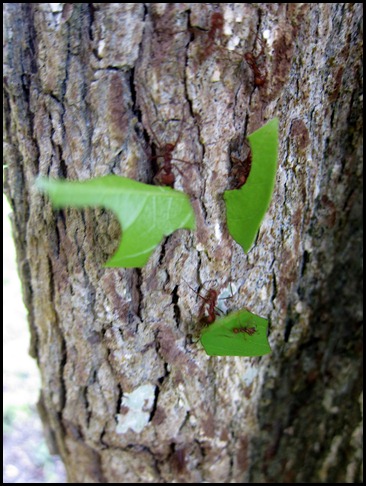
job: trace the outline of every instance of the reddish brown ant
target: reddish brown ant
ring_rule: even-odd
[[[218,297],[217,291],[213,289],[209,289],[205,297],[202,296],[190,287],[203,301],[200,307],[198,316],[198,320],[200,323],[208,325],[213,323],[216,319],[216,316],[221,314],[216,306]]]
[[[234,163],[232,167],[231,172],[232,188],[237,189],[241,188],[246,182],[248,178],[251,169],[252,159],[252,154],[249,146],[249,151],[245,159],[241,160],[238,158],[231,155],[231,159]]]
[[[234,189],[238,189],[242,187],[246,182],[248,178],[251,167],[252,159],[252,155],[250,151],[248,155],[243,161],[233,156],[231,157],[235,164],[233,168],[231,173],[233,178],[235,182]]]
[[[251,69],[253,73],[254,77],[254,86],[256,87],[260,87],[264,85],[266,81],[267,73],[266,71],[262,72],[261,71],[259,67],[257,62],[260,57],[264,54],[264,42],[260,40],[261,44],[261,50],[257,56],[254,56],[253,51],[252,52],[248,52],[244,54],[244,58],[247,63]]]
[[[218,47],[235,55],[240,58],[240,60],[244,59],[252,71],[254,76],[254,86],[259,88],[265,84],[267,76],[267,72],[264,67],[260,67],[258,61],[265,53],[265,40],[259,37],[259,33],[257,33],[255,39],[253,50],[249,52],[244,53],[244,56],[233,50],[229,49],[217,44]],[[260,52],[256,55],[254,54],[255,46],[257,40],[259,41],[261,48]],[[215,42],[215,38],[211,36],[209,39],[211,43]]]
[[[172,165],[172,158],[173,160],[172,154],[175,148],[176,144],[169,143],[162,147],[161,146],[157,146],[162,149],[162,152],[152,157],[152,159],[158,159],[159,157],[163,158],[163,164],[155,175],[154,180],[161,185],[173,187],[175,182],[175,177],[172,171],[173,166]]]
[[[216,316],[220,315],[221,311],[217,308],[218,292],[212,288],[208,290],[205,297],[201,295],[196,291],[184,280],[191,290],[197,294],[203,301],[200,307],[198,318],[199,323],[207,325],[212,324],[216,320]]]
[[[257,331],[256,327],[247,327],[240,326],[240,327],[236,328],[238,327],[233,328],[232,330],[234,334],[243,333],[247,334],[250,336],[251,336],[257,332]]]
[[[163,163],[156,173],[154,177],[154,182],[159,183],[157,184],[173,187],[175,182],[175,176],[171,169],[173,169],[172,160],[188,164],[192,163],[181,159],[173,158],[172,155],[180,139],[182,133],[184,121],[185,119],[183,114],[177,139],[176,139],[175,143],[162,144],[154,131],[149,123],[148,125],[151,133],[154,139],[153,145],[159,150],[154,155],[150,157],[150,160],[156,160],[160,158],[163,158]],[[175,169],[182,175],[183,175],[180,169],[175,166]]]
[[[183,279],[190,289],[198,295],[203,301],[200,307],[198,318],[199,323],[207,325],[211,324],[216,321],[216,316],[223,314],[222,310],[217,307],[217,301],[222,299],[231,298],[229,297],[225,297],[218,300],[218,292],[212,288],[208,290],[205,297],[201,295],[196,291]]]
[[[217,291],[213,289],[209,289],[205,297],[203,297],[198,294],[203,300],[200,309],[198,317],[199,322],[205,324],[212,324],[215,320],[217,315],[219,315],[218,309],[216,307],[218,296]]]

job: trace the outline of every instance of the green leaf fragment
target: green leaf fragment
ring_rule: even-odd
[[[42,178],[37,179],[37,187],[48,194],[55,208],[68,206],[77,207],[103,207],[114,212],[122,226],[122,238],[116,253],[106,262],[105,267],[141,267],[145,265],[152,252],[164,237],[181,228],[194,229],[195,225],[195,216],[188,197],[183,193],[168,187],[161,187],[144,184],[127,178],[114,175],[109,175],[80,182],[70,181],[61,181]]]
[[[278,119],[274,118],[265,125],[251,134],[248,138],[252,153],[252,163],[250,173],[246,182],[240,189],[225,191],[224,198],[226,205],[228,229],[232,237],[241,245],[245,252],[249,251],[255,241],[260,225],[269,206],[274,188],[277,165],[278,143]]]
[[[267,319],[258,316],[244,309],[230,314],[222,318],[217,319],[214,323],[202,330],[201,336],[200,340],[207,354],[211,356],[261,356],[271,352],[267,337],[267,331],[268,323]],[[243,328],[252,330],[250,335],[243,331]]]

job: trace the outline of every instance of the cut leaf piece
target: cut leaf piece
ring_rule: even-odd
[[[245,309],[230,314],[222,318],[217,319],[214,323],[202,330],[201,336],[200,340],[207,354],[211,356],[259,356],[267,354],[271,352],[267,337],[267,331],[268,323],[267,319],[258,316]]]
[[[249,176],[245,183],[240,189],[225,191],[224,198],[226,205],[228,229],[232,237],[241,245],[245,252],[249,251],[255,240],[261,223],[270,203],[274,187],[277,165],[278,141],[278,119],[274,118],[265,125],[251,134],[248,138],[252,153],[252,164]]]
[[[68,206],[77,207],[103,207],[114,212],[122,226],[122,237],[120,245],[115,253],[104,266],[111,267],[141,267],[145,265],[152,252],[164,237],[169,235],[179,228],[194,229],[195,225],[194,213],[188,197],[183,193],[170,188],[148,185],[127,178],[114,175],[109,175],[80,182],[70,181],[60,181],[43,178],[38,178],[37,187],[48,194],[53,204],[57,208]]]

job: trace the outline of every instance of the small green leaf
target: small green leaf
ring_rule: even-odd
[[[278,119],[274,118],[265,125],[251,134],[248,138],[252,153],[252,163],[250,173],[246,182],[240,189],[225,191],[224,196],[227,213],[227,223],[229,231],[232,237],[241,245],[245,252],[248,252],[253,245],[261,223],[268,208],[271,200],[274,187],[277,164],[278,142]]]
[[[267,354],[271,352],[267,337],[267,333],[268,321],[244,309],[230,314],[222,318],[217,319],[214,323],[203,329],[200,340],[207,354],[211,356],[259,356]]]
[[[104,266],[111,267],[141,267],[145,265],[149,257],[162,238],[169,235],[179,228],[194,229],[195,225],[195,217],[188,197],[183,193],[168,187],[161,187],[144,184],[127,178],[114,175],[109,175],[81,182],[52,180],[40,177],[37,182],[37,187],[48,194],[53,204],[57,208],[68,206],[77,207],[103,207],[114,212],[122,226],[122,237],[120,245],[116,252],[107,262]]]

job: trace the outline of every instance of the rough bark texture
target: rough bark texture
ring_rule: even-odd
[[[6,192],[14,210],[13,227],[32,336],[31,354],[38,360],[43,386],[39,406],[52,449],[63,457],[70,482],[361,482],[361,247],[362,95],[361,46],[362,4],[9,4],[5,4],[5,130]],[[179,138],[174,156],[193,163],[174,162],[175,187],[190,194],[197,216],[197,232],[178,231],[161,243],[144,269],[105,269],[102,265],[115,249],[121,233],[117,222],[111,214],[99,209],[53,211],[48,199],[33,189],[37,174],[79,180],[112,173],[151,183],[157,169],[150,146],[175,142]],[[244,137],[275,115],[280,119],[280,156],[275,195],[254,247],[247,256],[227,233],[222,193],[228,188],[232,156],[245,157]],[[270,319],[269,337],[273,353],[262,358],[208,358],[194,338],[200,300],[183,280],[196,287],[221,289],[231,283],[237,291],[228,305],[231,310],[245,308]],[[264,85],[255,88],[253,69],[216,43],[231,47],[241,53],[261,50],[255,32],[269,34],[263,57],[257,60]],[[212,20],[224,18],[223,31]]]

